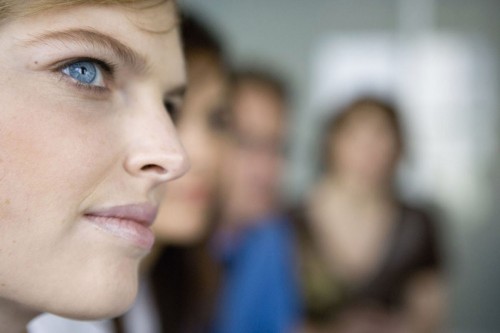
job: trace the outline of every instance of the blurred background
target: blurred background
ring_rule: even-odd
[[[404,197],[436,208],[444,222],[444,248],[449,264],[451,314],[448,327],[450,332],[498,332],[500,328],[500,264],[497,254],[500,250],[500,207],[500,163],[499,152],[500,103],[498,94],[500,86],[500,2],[496,0],[324,0],[307,1],[291,0],[263,0],[243,1],[221,0],[179,0],[180,4],[212,24],[223,38],[232,63],[237,66],[255,64],[273,69],[286,78],[292,89],[292,125],[289,132],[290,158],[284,188],[287,200],[292,203],[300,199],[317,174],[318,129],[325,112],[364,92],[391,97],[401,105],[407,137],[407,153],[399,171],[399,187]]]

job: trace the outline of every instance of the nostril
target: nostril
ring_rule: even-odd
[[[163,174],[167,173],[167,169],[166,171],[163,167],[161,167],[155,164],[150,164],[143,166],[141,169],[141,171],[158,173],[159,174]]]

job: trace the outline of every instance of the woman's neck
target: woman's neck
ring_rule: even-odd
[[[325,176],[323,183],[327,195],[333,195],[337,196],[341,195],[342,199],[362,206],[367,205],[369,206],[382,204],[393,203],[394,197],[391,184],[386,181],[382,181],[376,184],[368,183],[361,180],[355,177],[343,177],[332,175],[328,176]]]
[[[20,305],[14,302],[4,299],[0,299],[0,332],[5,333],[23,333],[27,332],[27,324],[39,313],[27,310]]]

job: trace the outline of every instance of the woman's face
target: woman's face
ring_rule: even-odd
[[[351,177],[360,181],[366,184],[376,185],[388,181],[392,174],[399,152],[398,144],[395,131],[386,116],[382,110],[377,110],[359,109],[350,114],[338,131],[334,135],[331,155],[335,171],[344,176]],[[376,108],[376,106],[365,106],[362,108]]]
[[[221,150],[221,141],[225,126],[226,85],[225,77],[221,69],[206,56],[202,57],[188,58],[189,86],[183,110],[179,115],[177,121],[179,134],[191,160],[191,169],[185,176],[169,184],[156,221],[153,228],[158,238],[165,242],[174,243],[191,243],[200,239],[204,234],[208,225],[208,220],[213,203],[218,175]]]
[[[9,302],[33,309],[78,318],[110,317],[125,311],[134,299],[137,285],[137,267],[141,258],[150,251],[154,238],[149,227],[154,219],[161,194],[160,185],[185,173],[188,164],[165,106],[179,103],[185,82],[184,65],[177,32],[174,5],[170,1],[155,8],[134,10],[119,6],[100,6],[86,5],[13,20],[0,28],[0,307]]]
[[[244,224],[254,223],[271,214],[276,207],[284,164],[283,150],[286,127],[286,106],[282,98],[263,83],[244,79],[235,90],[231,107],[232,113],[232,139],[227,146],[221,190],[223,198],[224,217],[230,223],[238,223],[240,228]]]

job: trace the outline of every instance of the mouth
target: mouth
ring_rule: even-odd
[[[100,208],[91,210],[84,213],[84,218],[98,228],[114,236],[122,239],[134,246],[150,251],[154,244],[155,238],[153,233],[150,228],[156,217],[158,208],[152,205],[143,203],[145,204],[135,204],[115,206],[106,208]]]

